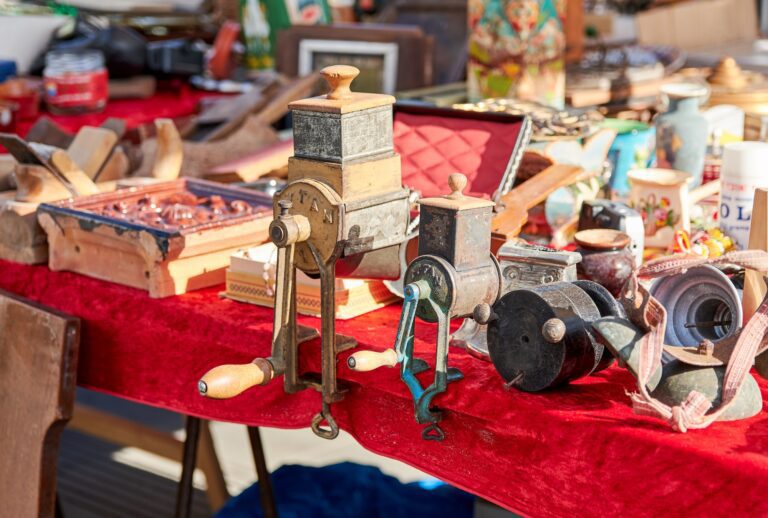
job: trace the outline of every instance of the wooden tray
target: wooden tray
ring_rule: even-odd
[[[263,193],[194,179],[184,179],[48,204],[41,204],[38,210],[38,221],[48,235],[49,253],[49,265],[52,270],[69,270],[100,279],[147,290],[152,298],[160,298],[184,293],[193,290],[224,283],[230,255],[240,248],[262,243],[268,239],[268,227],[273,215],[271,198]],[[170,231],[101,215],[97,211],[107,203],[135,200],[147,194],[169,195],[187,190],[198,196],[218,195],[227,200],[243,200],[257,209],[257,213],[240,216],[231,216],[226,219]]]

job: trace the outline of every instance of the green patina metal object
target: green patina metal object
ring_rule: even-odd
[[[681,405],[692,391],[697,391],[704,395],[712,404],[713,408],[719,407],[722,399],[723,383],[726,366],[705,367],[687,364],[680,360],[673,360],[656,370],[647,386],[651,396],[670,406]],[[640,358],[638,344],[643,335],[629,320],[613,317],[607,317],[593,323],[592,327],[599,341],[612,352],[633,375],[637,378]],[[718,421],[730,421],[752,417],[762,410],[762,397],[755,379],[749,374],[732,404],[719,416]]]

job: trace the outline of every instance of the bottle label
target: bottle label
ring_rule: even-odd
[[[107,100],[108,94],[108,75],[106,69],[102,69],[90,72],[70,73],[52,76],[45,76],[44,83],[46,101],[50,106],[62,109],[73,108],[81,108],[89,110],[95,110],[101,108]]]
[[[750,229],[752,207],[756,188],[766,186],[744,182],[730,182],[724,179],[722,183],[719,216],[719,226],[724,233],[732,238],[740,249],[746,249],[748,245]]]

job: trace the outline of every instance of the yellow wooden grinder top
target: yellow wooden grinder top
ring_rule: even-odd
[[[394,96],[382,94],[352,92],[350,86],[353,80],[359,75],[360,71],[355,66],[341,65],[334,65],[323,69],[319,72],[325,79],[329,87],[329,92],[324,95],[300,100],[289,103],[288,109],[342,114],[394,104],[395,100]]]
[[[463,191],[467,184],[467,179],[465,175],[458,173],[449,175],[448,182],[451,193],[447,195],[436,197],[426,198],[419,200],[419,205],[441,208],[458,211],[488,207],[492,207],[496,204],[489,200],[464,195]]]

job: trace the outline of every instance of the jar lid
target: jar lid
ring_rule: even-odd
[[[626,234],[620,231],[612,229],[591,229],[589,230],[583,230],[578,232],[574,235],[574,239],[577,244],[586,248],[601,250],[611,250],[624,248],[629,245],[631,238]]]
[[[104,67],[105,59],[102,51],[94,49],[68,49],[66,50],[53,50],[46,53],[45,60],[45,64],[46,68],[58,70],[72,73],[99,70]]]

